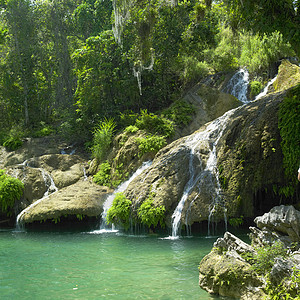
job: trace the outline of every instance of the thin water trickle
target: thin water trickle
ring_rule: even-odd
[[[274,83],[277,78],[277,74],[274,78],[269,81],[262,92],[256,96],[254,100],[257,100],[262,98],[263,97],[267,95],[269,87]]]
[[[116,190],[110,195],[109,195],[103,205],[103,211],[101,215],[101,222],[99,230],[92,231],[91,233],[98,234],[96,233],[102,234],[100,233],[114,232],[119,231],[115,229],[113,224],[111,225],[107,224],[106,217],[107,217],[107,213],[109,209],[112,205],[114,199],[117,193],[119,193],[124,192],[131,182],[139,175],[144,171],[151,166],[152,162],[153,161],[146,161],[148,162],[144,162],[140,168],[136,170],[128,180],[124,182],[116,188]]]
[[[55,184],[53,179],[52,176],[43,169],[39,168],[40,171],[44,180],[45,184],[47,187],[47,189],[42,198],[34,202],[23,210],[17,215],[16,222],[16,230],[18,231],[22,231],[23,227],[23,220],[24,214],[26,214],[30,209],[38,204],[48,197],[52,194],[58,191],[58,189]]]

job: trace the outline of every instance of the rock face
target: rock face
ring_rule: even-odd
[[[204,126],[191,135],[177,140],[162,149],[156,156],[151,167],[147,171],[142,178],[138,178],[130,184],[125,194],[132,201],[135,208],[151,195],[157,205],[165,204],[166,212],[166,221],[170,223],[170,217],[186,190],[188,195],[183,207],[181,220],[182,224],[187,223],[200,222],[214,216],[215,220],[224,218],[225,211],[231,216],[253,216],[256,209],[253,199],[256,191],[261,189],[265,184],[271,185],[283,181],[282,156],[280,149],[280,138],[277,123],[277,113],[278,107],[285,94],[275,94],[236,109],[228,114],[228,118],[224,116]],[[222,198],[220,192],[220,188],[216,179],[217,161],[219,165],[220,184],[223,189]],[[212,127],[217,128],[211,131]]]
[[[246,217],[252,217],[268,210],[275,205],[280,203],[280,197],[273,192],[273,187],[285,184],[283,165],[283,158],[280,145],[281,139],[278,127],[278,114],[279,106],[286,95],[286,91],[270,94],[262,98],[232,110],[210,123],[207,123],[191,135],[178,139],[161,150],[155,157],[152,165],[142,177],[133,181],[125,192],[126,196],[132,201],[134,211],[138,208],[142,202],[151,197],[156,205],[164,205],[166,209],[166,223],[170,226],[172,213],[182,198],[186,198],[182,205],[181,224],[189,225],[206,220],[221,221],[226,213],[228,217],[238,217],[242,215]],[[230,95],[227,100],[226,94],[220,92],[216,89],[211,89],[201,83],[194,92],[186,96],[190,99],[202,99],[201,105],[211,107],[213,112],[218,107],[217,111],[222,112],[235,104]],[[201,119],[216,117],[210,114],[210,108],[204,112],[200,109],[197,126],[201,123]],[[287,62],[288,67],[299,69],[300,68]],[[287,72],[286,67],[282,67],[280,72]],[[225,98],[229,104],[225,106]],[[278,79],[282,75],[279,71]],[[293,85],[298,81],[292,81]]]
[[[103,210],[103,204],[109,192],[113,192],[106,187],[102,187],[98,185],[94,184],[87,180],[82,180],[77,182],[77,183],[59,190],[36,204],[34,203],[24,211],[20,217],[20,223],[30,223],[37,221],[56,220],[64,216],[69,215],[90,216],[88,217],[100,216]]]
[[[85,155],[73,146],[69,147],[54,137],[49,137],[25,140],[23,146],[19,149],[13,152],[8,152],[2,147],[0,148],[1,156],[0,167],[5,168],[8,174],[21,180],[24,184],[24,193],[20,202],[16,203],[15,209],[18,213],[33,203],[39,203],[36,201],[51,195],[47,199],[44,206],[34,204],[32,212],[28,210],[26,215],[23,219],[24,223],[52,219],[56,219],[67,214],[94,216],[101,215],[103,199],[107,192],[107,188],[101,188],[85,181],[85,171],[88,167]],[[59,189],[59,191],[52,195],[51,194]]]
[[[273,208],[267,213],[262,216],[257,217],[254,221],[257,225],[258,228],[263,229],[269,229],[270,231],[274,230],[282,235],[288,235],[291,241],[295,242],[300,240],[300,212],[296,210],[293,206],[286,206],[282,205]]]
[[[203,83],[200,83],[194,87],[185,95],[184,99],[195,107],[196,114],[191,123],[181,131],[181,137],[192,133],[198,130],[202,126],[207,123],[221,116],[226,112],[241,105],[241,102],[231,95],[223,92],[216,88]]]
[[[199,283],[200,287],[213,294],[241,299],[263,299],[269,291],[271,285],[275,290],[279,286],[284,287],[286,291],[291,296],[299,294],[299,287],[292,284],[291,277],[294,272],[300,271],[300,255],[299,251],[295,251],[293,242],[300,242],[300,238],[293,235],[294,240],[290,240],[289,244],[285,238],[291,232],[288,230],[282,230],[282,228],[288,228],[293,224],[297,224],[300,211],[295,210],[292,206],[279,206],[274,208],[268,213],[263,216],[256,218],[256,223],[262,228],[268,227],[268,231],[263,233],[259,230],[253,230],[250,236],[252,241],[251,246],[245,243],[227,231],[222,238],[217,239],[211,252],[200,261],[199,272]],[[269,247],[270,258],[265,257],[263,262],[267,267],[266,260],[269,259],[272,264],[270,270],[264,269],[258,274],[253,266],[258,256],[258,249]],[[285,245],[291,254],[287,253],[283,256],[272,251],[270,246],[274,245],[279,242],[286,241]],[[266,276],[269,278],[270,286],[266,290]],[[252,257],[252,259],[247,261],[247,257]],[[271,238],[270,233],[275,233]],[[256,243],[259,239],[260,243]],[[263,237],[264,233],[267,236]]]

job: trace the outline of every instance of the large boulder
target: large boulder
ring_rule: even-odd
[[[103,210],[103,204],[106,198],[111,191],[106,187],[102,187],[92,183],[88,180],[82,180],[74,184],[65,188],[61,189],[47,197],[40,199],[35,203],[23,210],[19,217],[20,223],[31,223],[36,221],[57,220],[64,216],[73,215],[95,217],[100,216]]]
[[[192,121],[189,125],[182,129],[181,136],[187,135],[192,133],[197,130],[202,126],[207,123],[221,116],[226,112],[241,105],[241,102],[233,96],[228,93],[224,93],[215,87],[210,86],[201,82],[195,86],[184,96],[184,100],[193,105],[195,109],[195,115]]]
[[[282,297],[285,297],[285,293],[293,299],[299,294],[299,286],[295,282],[295,278],[300,271],[300,252],[296,249],[300,247],[287,236],[287,230],[280,231],[276,230],[278,223],[283,224],[283,212],[293,211],[292,224],[298,212],[288,206],[284,207],[276,207],[267,214],[256,219],[256,222],[265,230],[261,230],[251,227],[251,245],[246,244],[237,237],[227,231],[222,238],[218,238],[209,254],[200,262],[199,271],[199,286],[210,293],[242,299],[264,299],[268,293],[277,293],[281,289]],[[271,229],[266,229],[265,224]],[[278,217],[274,216],[278,213]],[[276,224],[275,226],[269,224]]]
[[[300,212],[292,206],[286,206],[282,205],[278,206],[272,208],[269,212],[264,214],[263,216],[256,217],[254,221],[259,229],[269,229],[270,232],[274,231],[279,233],[282,235],[286,235],[290,237],[291,241],[296,242],[300,242]]]
[[[228,232],[226,232],[223,239],[218,239],[210,253],[200,262],[199,271],[199,284],[201,288],[212,294],[216,294],[229,297],[245,299],[263,299],[264,293],[261,288],[263,284],[262,280],[257,275],[252,269],[250,264],[243,259],[239,254],[246,253],[253,253],[254,249],[250,246],[246,244],[238,238]]]

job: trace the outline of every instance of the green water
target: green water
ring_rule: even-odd
[[[7,299],[147,299],[213,299],[210,295],[198,287],[198,265],[200,261],[211,249],[212,245],[216,238],[195,237],[176,240],[167,240],[161,239],[157,236],[132,236],[116,234],[62,233],[50,233],[0,231],[0,299]]]

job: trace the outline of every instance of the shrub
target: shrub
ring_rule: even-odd
[[[116,194],[111,207],[108,211],[107,216],[107,222],[111,224],[119,225],[128,230],[130,225],[130,213],[131,201],[127,199],[123,193],[116,193]]]
[[[262,275],[267,273],[270,272],[274,264],[274,259],[279,256],[283,257],[287,257],[287,250],[284,245],[281,241],[276,241],[273,245],[259,248],[255,250],[257,250],[257,255],[254,256],[254,263],[251,268],[259,274]]]
[[[135,133],[140,129],[136,126],[134,125],[130,125],[126,127],[124,131],[128,133]]]
[[[8,135],[5,139],[3,145],[8,151],[12,151],[16,150],[22,146],[23,144],[21,138],[23,134],[23,133],[20,127],[18,126],[14,126],[10,131]]]
[[[41,128],[38,130],[34,132],[33,136],[36,137],[42,137],[47,136],[54,132],[54,131],[51,127],[50,125],[46,125],[46,123],[42,121],[40,123]]]
[[[136,140],[139,145],[140,156],[141,156],[146,153],[156,153],[167,144],[165,137],[156,135],[151,136],[149,135],[144,138],[136,138]]]
[[[253,98],[259,94],[263,87],[262,83],[258,81],[251,81],[249,85],[250,85],[250,98]]]
[[[163,205],[157,207],[154,205],[152,197],[153,197],[153,193],[151,193],[151,194],[148,199],[147,199],[143,202],[138,210],[138,217],[142,224],[147,225],[145,226],[152,227],[150,226],[156,227],[160,222],[160,226],[163,227],[165,226],[164,220],[165,208]]]
[[[116,125],[113,119],[104,119],[106,120],[102,121],[94,131],[93,141],[92,152],[93,157],[99,162],[103,160],[107,155],[112,139]]]
[[[185,101],[181,100],[178,100],[172,104],[170,108],[164,110],[162,113],[163,116],[171,120],[177,125],[188,125],[192,120],[193,116],[195,113],[195,107]]]
[[[135,126],[136,125],[139,129],[142,129],[153,134],[158,134],[163,135],[168,138],[172,136],[175,132],[173,122],[163,117],[161,117],[152,113],[148,113],[147,110],[141,110],[141,114],[136,120]]]
[[[23,144],[22,140],[20,138],[16,137],[13,137],[12,136],[8,137],[3,144],[3,145],[8,151],[12,151],[16,150],[22,146]]]
[[[182,61],[184,70],[181,74],[181,76],[184,82],[189,84],[193,84],[211,73],[211,68],[210,68],[208,63],[204,61],[204,62],[198,60],[197,58],[189,56],[187,56],[182,58]]]
[[[108,186],[111,186],[111,168],[110,164],[106,161],[99,166],[99,171],[93,176],[93,180],[96,184]]]
[[[282,34],[276,31],[269,35],[265,34],[261,36],[257,34],[255,35],[246,34],[242,36],[242,40],[241,55],[239,60],[239,64],[247,67],[250,73],[258,72],[264,69],[267,69],[270,64],[271,63],[283,57],[293,56],[294,54],[291,46],[284,41]]]
[[[5,174],[4,170],[0,170],[0,207],[2,212],[7,213],[7,215],[11,215],[12,214],[12,210],[14,206],[15,201],[20,199],[23,193],[24,188],[24,184],[19,180],[16,178],[11,177]]]

